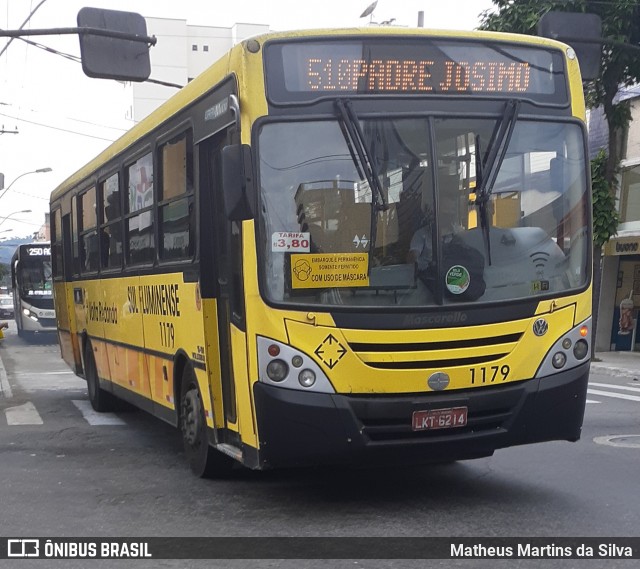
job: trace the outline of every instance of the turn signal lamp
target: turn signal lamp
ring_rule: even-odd
[[[277,357],[280,353],[280,347],[274,344],[271,344],[268,348],[268,353],[273,357]]]
[[[580,329],[580,334],[583,338],[587,337],[589,330],[587,326],[582,326]]]

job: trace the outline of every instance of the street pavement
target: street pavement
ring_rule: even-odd
[[[597,352],[594,359],[591,364],[591,368],[592,372],[634,379],[640,383],[640,352],[618,352],[613,351],[609,352]]]

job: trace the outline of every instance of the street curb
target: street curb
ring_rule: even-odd
[[[5,368],[2,361],[1,352],[0,353],[0,396],[5,399],[11,399],[13,396],[11,388]]]
[[[621,368],[615,367],[605,364],[601,364],[597,362],[591,362],[590,366],[592,371],[596,371],[607,375],[624,377],[627,378],[635,378],[640,379],[640,370],[632,370],[625,368]]]

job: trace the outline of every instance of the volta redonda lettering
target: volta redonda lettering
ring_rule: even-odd
[[[138,287],[132,286],[127,287],[127,293],[129,305],[129,312],[134,313],[139,313],[151,315],[179,317],[180,311],[179,284],[161,284],[159,285],[138,285]]]
[[[106,323],[107,324],[118,324],[118,308],[114,305],[108,305],[101,302],[95,302],[89,301],[87,304],[87,316],[89,321]]]
[[[513,62],[485,61],[465,62],[424,60],[382,59],[367,61],[362,59],[309,57],[307,61],[307,89],[311,91],[406,92],[463,93],[477,92],[526,93],[530,85],[531,68],[528,62]]]

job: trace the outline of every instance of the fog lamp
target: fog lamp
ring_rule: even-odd
[[[565,338],[562,342],[562,346],[564,349],[568,349],[571,348],[572,344],[572,342],[570,338]]]
[[[299,382],[302,386],[308,388],[314,385],[316,379],[316,375],[311,369],[305,369],[300,372],[298,376]]]
[[[552,361],[552,365],[557,369],[563,368],[566,363],[567,359],[566,355],[562,352],[557,352],[557,353],[553,355]]]

